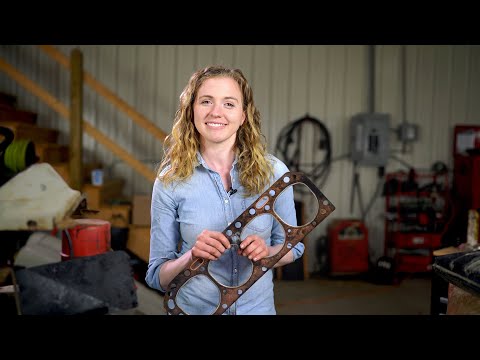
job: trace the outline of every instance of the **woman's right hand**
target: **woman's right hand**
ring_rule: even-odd
[[[230,243],[223,233],[215,231],[204,230],[197,236],[197,240],[192,248],[192,255],[195,257],[201,258],[209,260],[216,260],[223,254],[225,250],[231,247]]]

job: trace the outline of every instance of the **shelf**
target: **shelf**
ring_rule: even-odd
[[[403,172],[390,173],[386,175],[385,198],[385,255],[392,254],[395,262],[395,271],[412,273],[430,271],[433,257],[433,250],[440,248],[444,231],[448,222],[450,209],[449,186],[449,173],[439,174],[428,172],[410,171],[409,173]]]

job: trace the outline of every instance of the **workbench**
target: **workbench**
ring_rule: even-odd
[[[471,250],[465,251],[458,248],[448,248],[436,252],[434,262],[432,268],[434,272],[432,282],[432,314],[461,315],[480,315],[480,250]],[[442,304],[446,305],[446,312],[439,310]],[[442,294],[441,288],[448,290]]]

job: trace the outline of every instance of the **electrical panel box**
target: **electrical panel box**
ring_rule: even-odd
[[[418,127],[416,124],[406,123],[401,123],[397,128],[397,132],[398,140],[404,142],[412,142],[417,140],[418,138]]]
[[[351,142],[351,159],[359,165],[368,166],[373,166],[377,167],[386,165],[389,157],[389,132],[390,114],[384,113],[361,113],[352,117],[350,126]]]

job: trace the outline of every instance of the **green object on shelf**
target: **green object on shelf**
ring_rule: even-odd
[[[4,156],[4,163],[7,168],[14,172],[18,172],[22,171],[35,162],[35,151],[33,141],[25,139],[15,140],[6,148]]]

